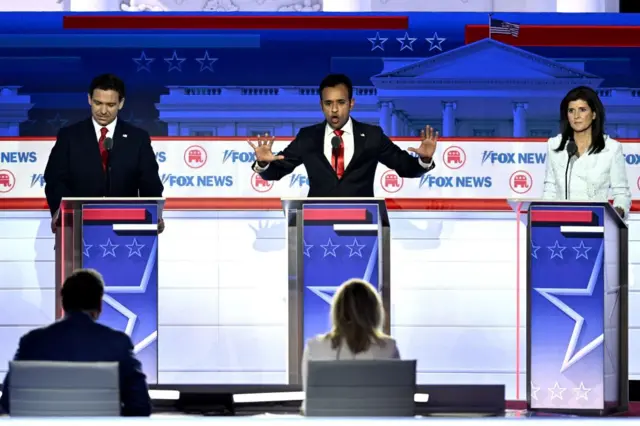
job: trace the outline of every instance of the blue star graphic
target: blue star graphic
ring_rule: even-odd
[[[381,38],[379,32],[377,32],[375,38],[368,38],[368,39],[372,44],[371,52],[377,49],[384,51],[384,43],[389,39],[387,38]]]
[[[143,244],[138,244],[137,240],[138,239],[134,238],[132,244],[126,245],[125,246],[129,249],[129,253],[128,257],[132,257],[133,255],[137,255],[138,257],[142,257],[141,250],[141,249],[145,247],[145,245]]]
[[[158,240],[156,238],[150,251],[149,257],[139,285],[135,286],[105,286],[105,294],[102,300],[127,319],[127,323],[124,332],[131,337],[136,325],[140,323],[138,320],[138,315],[118,300],[114,296],[127,294],[132,295],[145,295],[157,258],[157,250]],[[150,344],[157,339],[157,329],[156,329],[139,341],[134,343],[134,353],[138,353]]]
[[[362,257],[362,249],[365,248],[365,245],[359,245],[357,239],[354,238],[354,242],[350,245],[346,245],[347,249],[348,247],[350,251],[349,257],[356,256]]]
[[[83,238],[83,247],[84,245],[83,252],[84,256],[89,257],[90,257],[89,253],[89,249],[94,246],[86,243]]]
[[[574,326],[560,371],[561,374],[581,359],[598,347],[604,340],[604,334],[599,335],[581,349],[576,352],[576,347],[585,321],[583,317],[555,296],[584,296],[588,297],[592,296],[600,271],[603,258],[604,248],[604,243],[600,248],[586,288],[585,289],[563,288],[539,288],[533,289],[554,305],[575,322]]]
[[[542,247],[538,246],[537,246],[532,243],[531,246],[531,256],[537,259],[537,251]]]
[[[100,246],[103,250],[103,257],[105,257],[108,255],[115,257],[116,257],[115,250],[119,245],[112,244],[111,239],[108,239],[107,243],[105,244],[101,244]]]
[[[68,120],[66,120],[61,118],[59,113],[56,113],[55,117],[52,119],[47,120],[47,121],[53,128],[56,132],[58,131],[68,123]]]
[[[584,241],[581,241],[579,246],[573,247],[572,247],[576,252],[576,260],[582,257],[583,257],[588,260],[588,252],[593,248],[591,247],[587,247],[584,245]]]
[[[410,38],[408,32],[406,32],[404,37],[402,38],[397,38],[397,39],[401,44],[400,52],[401,51],[405,49],[413,50],[412,44],[418,39],[416,38]]]
[[[137,72],[144,70],[150,72],[151,72],[150,68],[150,64],[154,62],[156,58],[151,58],[147,57],[145,52],[143,50],[139,58],[132,58],[132,60],[136,63],[137,67]]]
[[[546,247],[551,251],[551,259],[558,257],[563,260],[563,252],[566,248],[567,247],[560,246],[558,240],[556,240],[554,246],[550,246]]]
[[[172,57],[168,58],[164,58],[164,61],[168,63],[169,67],[168,72],[172,72],[170,71],[175,70],[182,72],[182,65],[185,60],[186,62],[186,58],[179,58],[176,51],[174,50]]]
[[[340,246],[338,245],[334,245],[331,240],[330,237],[328,243],[324,245],[320,245],[324,250],[324,256],[322,257],[326,257],[329,255],[336,257],[336,255],[335,250]]]
[[[218,58],[211,58],[209,55],[208,51],[205,51],[204,57],[200,58],[196,58],[196,61],[201,64],[200,72],[207,70],[213,72],[213,65],[217,60],[218,62]]]
[[[432,38],[426,38],[426,39],[430,44],[429,52],[430,51],[436,49],[440,51],[442,51],[443,50],[441,45],[445,40],[446,42],[446,38],[439,38],[437,32],[434,32],[434,34]]]
[[[310,258],[311,256],[310,251],[313,246],[314,245],[307,244],[306,241],[303,241],[304,247],[304,255]]]

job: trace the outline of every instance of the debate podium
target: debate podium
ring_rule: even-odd
[[[526,257],[527,271],[527,409],[534,411],[603,416],[628,409],[628,227],[608,202],[542,201],[513,200],[512,204],[518,216],[527,213]]]
[[[149,384],[157,384],[158,266],[158,220],[162,215],[164,198],[63,198],[61,202],[59,224],[56,234],[56,319],[63,315],[59,291],[64,281],[76,268],[91,268],[101,273],[105,282],[105,290],[102,313],[98,322],[124,332],[132,338],[135,352],[142,363]]]
[[[314,336],[330,331],[330,304],[336,290],[345,281],[352,278],[358,278],[368,281],[378,289],[381,295],[385,312],[383,331],[390,334],[390,234],[388,214],[384,198],[282,198],[282,204],[287,223],[288,277],[289,282],[288,315],[289,320],[288,365],[289,384],[301,384],[300,370],[302,355],[306,341]]]

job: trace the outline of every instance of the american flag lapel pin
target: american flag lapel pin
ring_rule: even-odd
[[[122,138],[126,138],[129,136],[126,134],[121,135],[124,137]]]
[[[361,137],[365,137],[365,134],[363,133],[360,134]]]

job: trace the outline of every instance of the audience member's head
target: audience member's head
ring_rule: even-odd
[[[64,281],[61,291],[62,306],[65,313],[84,312],[90,315],[95,320],[97,320],[102,310],[102,301],[104,293],[104,282],[102,276],[96,271],[92,269],[77,269]]]
[[[327,336],[331,339],[333,349],[338,348],[344,340],[351,352],[356,353],[367,351],[372,343],[383,344],[380,331],[384,318],[384,311],[381,300],[376,290],[371,284],[359,279],[352,279],[342,284],[334,296],[331,310],[332,330]]]

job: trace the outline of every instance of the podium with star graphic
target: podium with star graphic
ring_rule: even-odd
[[[289,357],[288,372],[290,384],[300,384],[300,363],[305,343],[309,338],[330,331],[330,304],[336,290],[345,281],[352,278],[358,278],[368,281],[379,290],[386,314],[382,331],[390,333],[390,237],[389,220],[385,200],[381,198],[294,198],[281,200],[288,227],[287,234],[289,281]]]
[[[605,415],[628,410],[628,227],[610,204],[605,202],[568,202],[514,200],[512,204],[518,215],[527,218],[527,400],[529,410],[590,415]]]
[[[63,198],[60,209],[60,224],[56,233],[56,317],[60,318],[63,314],[60,297],[60,289],[66,277],[79,268],[91,268],[101,273],[105,282],[105,293],[103,301],[103,310],[98,322],[124,332],[131,337],[134,347],[134,351],[141,362],[149,384],[157,384],[158,267],[158,220],[162,215],[164,198]]]

